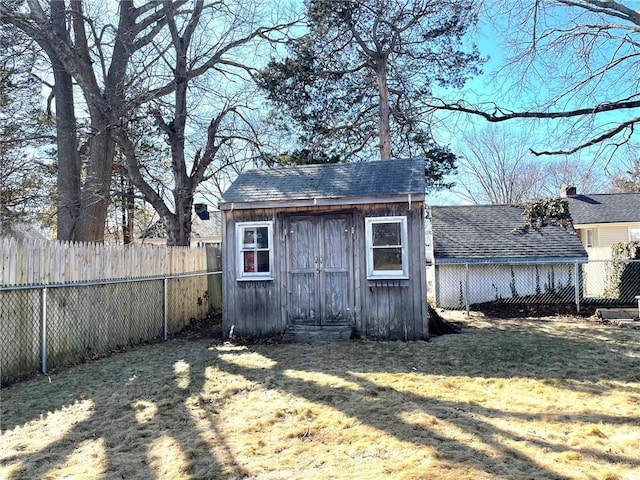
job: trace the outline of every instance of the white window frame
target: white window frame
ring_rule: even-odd
[[[635,242],[640,241],[640,227],[629,227],[628,230],[628,239],[630,242],[635,240]],[[634,236],[635,237],[637,238],[634,240]]]
[[[407,216],[385,216],[383,217],[369,217],[365,218],[365,232],[367,255],[367,278],[371,280],[382,279],[408,279],[408,273]],[[383,223],[399,223],[401,226],[401,246],[402,270],[374,270],[374,257],[373,253],[375,248],[384,248],[384,246],[373,247],[373,225]],[[387,247],[398,247],[398,245],[388,245]]]
[[[253,221],[251,222],[238,222],[235,227],[236,239],[236,259],[237,281],[254,281],[273,280],[274,253],[273,232],[273,221]],[[253,251],[269,251],[269,272],[244,272],[244,252],[248,250],[243,243],[244,231],[247,228],[262,228],[267,226],[268,243],[268,247],[264,249],[253,248]]]
[[[586,247],[594,247],[595,245],[595,229],[593,228],[587,228],[585,231],[585,243]]]

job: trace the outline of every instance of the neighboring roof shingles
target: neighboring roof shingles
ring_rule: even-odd
[[[568,196],[569,208],[574,225],[587,224],[617,223],[640,222],[640,193],[619,193],[615,194],[601,194],[579,195]]]
[[[431,211],[434,257],[436,263],[467,261],[524,261],[528,260],[549,261],[567,259],[587,261],[587,254],[579,239],[571,227],[549,225],[536,229],[532,228],[524,229],[525,224],[522,208],[518,206],[502,205],[475,205],[471,206],[452,206],[432,207]]]
[[[307,165],[252,170],[241,173],[236,180],[223,195],[220,205],[235,203],[292,201],[297,200],[375,196],[390,196],[408,194],[424,195],[425,188],[424,167],[424,159],[399,159],[369,162]]]

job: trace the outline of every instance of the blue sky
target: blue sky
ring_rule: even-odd
[[[559,79],[560,75],[573,70],[579,75],[580,59],[572,55],[567,55],[547,64],[540,62],[533,65],[537,78],[527,84],[518,83],[516,77],[511,77],[500,69],[504,66],[503,43],[513,38],[513,29],[508,27],[506,21],[495,15],[489,20],[481,17],[480,27],[475,40],[482,54],[491,57],[484,67],[484,74],[469,81],[463,91],[442,92],[450,99],[463,98],[471,103],[482,102],[493,102],[516,111],[522,111],[543,100],[549,98],[555,90],[566,86]],[[530,140],[530,147],[540,150],[555,149],[563,139],[576,140],[581,132],[588,138],[607,123],[619,121],[623,116],[618,113],[606,116],[600,115],[593,124],[573,121],[515,120],[491,125],[511,131],[523,130]],[[459,142],[465,132],[484,129],[490,123],[479,117],[461,114],[440,115],[442,122],[434,126],[435,138],[442,144],[449,145],[455,153],[462,153],[465,146]],[[633,145],[625,146],[612,155],[612,149],[601,145],[573,154],[570,158],[587,168],[592,161],[599,162],[599,168],[605,177],[616,171],[619,165],[635,155]],[[609,84],[602,84],[593,92],[595,101],[606,101],[621,97],[630,86],[622,81]],[[430,197],[430,201],[435,204],[465,203],[454,192],[438,192]],[[565,8],[553,12],[556,16],[551,21],[560,22],[564,27],[575,10]],[[589,104],[593,101],[578,95],[561,99],[570,109],[582,103]],[[606,48],[599,51],[599,60],[603,61],[617,53]],[[535,157],[539,162],[555,162],[561,157],[553,156]],[[583,130],[570,131],[579,127]],[[620,72],[621,79],[625,72]]]

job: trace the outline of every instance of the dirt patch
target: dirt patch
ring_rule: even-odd
[[[581,306],[580,312],[576,312],[575,305],[567,304],[515,304],[492,302],[472,305],[472,310],[479,312],[488,317],[500,319],[501,318],[529,318],[568,317],[587,318],[593,316],[598,307],[590,305]]]
[[[221,314],[215,314],[199,320],[193,320],[181,331],[171,336],[171,338],[195,341],[203,339],[209,339],[214,340],[215,343],[222,343],[222,318]]]

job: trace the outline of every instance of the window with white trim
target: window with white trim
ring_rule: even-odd
[[[586,246],[589,247],[593,247],[594,245],[594,229],[592,228],[588,228],[590,229],[586,229]]]
[[[238,249],[237,262],[237,278],[243,280],[265,280],[272,279],[273,261],[273,221],[261,221],[259,222],[244,222],[236,224],[236,237]]]
[[[628,229],[629,233],[629,241],[634,242],[640,242],[640,228],[630,228]]]
[[[370,217],[365,219],[365,227],[367,254],[367,278],[372,279],[387,279],[408,278],[407,237],[407,216],[388,216],[386,217]]]

